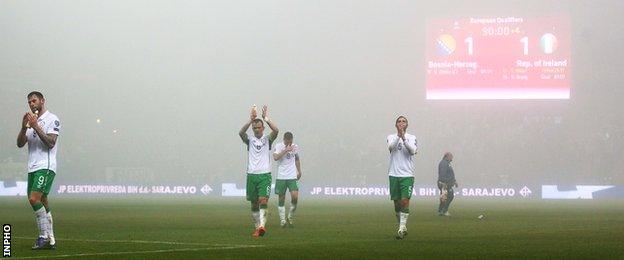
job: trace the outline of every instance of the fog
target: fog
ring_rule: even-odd
[[[15,144],[23,113],[27,111],[26,94],[35,89],[44,93],[47,109],[59,116],[62,124],[56,182],[93,183],[244,183],[246,164],[246,148],[236,133],[248,119],[251,105],[269,105],[269,115],[283,133],[290,130],[301,149],[303,183],[320,184],[386,185],[388,158],[386,135],[395,133],[394,120],[401,114],[409,119],[408,132],[418,137],[419,151],[415,158],[417,184],[433,184],[437,177],[437,164],[445,151],[453,152],[455,173],[460,184],[487,185],[565,184],[624,184],[624,117],[620,115],[624,93],[622,80],[624,29],[624,1],[370,1],[366,0],[276,1],[217,0],[213,1],[91,1],[62,1],[0,1],[0,180],[26,180],[27,149],[18,149]],[[571,24],[571,99],[562,100],[433,101],[425,99],[425,32],[427,19],[476,16],[536,16],[555,14],[569,15]]]

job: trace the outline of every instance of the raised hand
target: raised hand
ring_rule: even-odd
[[[28,128],[30,127],[28,121],[29,123],[28,118],[29,113],[25,113],[22,120],[22,128]]]
[[[265,119],[267,118],[268,114],[268,108],[265,104],[262,109],[262,118]]]
[[[253,105],[250,112],[250,119],[253,120],[257,118],[257,107],[254,105]]]
[[[294,146],[291,144],[292,145],[288,145],[285,147],[285,151],[288,152],[292,152],[294,150]]]
[[[32,127],[36,125],[37,125],[37,121],[38,117],[34,113],[30,113],[30,112],[26,114],[27,120],[28,122],[26,123]]]
[[[399,126],[397,130],[397,134],[399,138],[404,139],[405,137],[405,128],[400,126]]]

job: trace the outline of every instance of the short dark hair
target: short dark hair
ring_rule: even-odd
[[[260,124],[264,125],[264,123],[262,119],[257,118],[253,120],[252,119],[252,124],[258,123],[262,123]]]
[[[293,134],[290,132],[286,132],[284,135],[284,139],[288,140],[292,140],[293,138]]]
[[[42,93],[38,91],[34,91],[30,92],[27,96],[28,99],[32,97],[32,96],[36,96],[40,99],[44,99],[44,97]]]

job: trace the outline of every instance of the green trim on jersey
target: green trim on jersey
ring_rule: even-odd
[[[392,200],[406,199],[410,199],[412,194],[414,182],[414,177],[399,177],[389,176],[389,188],[391,199]]]
[[[43,193],[44,196],[46,196],[50,193],[55,175],[54,171],[46,169],[42,169],[32,172],[28,173],[27,196],[30,196],[31,192],[35,191]]]
[[[257,174],[247,174],[246,181],[246,199],[249,201],[257,201],[259,197],[269,197],[270,195],[271,183],[272,179],[270,171],[269,173]]]
[[[297,180],[295,179],[285,180],[281,179],[277,179],[276,181],[275,190],[275,194],[279,195],[283,195],[286,193],[287,189],[292,192],[293,191],[297,191],[299,190]]]

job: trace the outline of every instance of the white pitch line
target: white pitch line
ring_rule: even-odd
[[[218,244],[202,243],[184,242],[162,241],[140,240],[107,240],[85,239],[66,239],[63,238],[55,240],[59,241],[84,242],[105,243],[129,243],[152,244],[156,244],[179,245],[188,245],[209,246],[248,246],[246,245],[240,245]],[[34,240],[37,238],[31,237],[12,237],[19,239],[30,239]],[[254,246],[253,244],[249,246]]]
[[[200,248],[194,248],[172,249],[159,250],[141,251],[136,251],[114,252],[90,253],[71,254],[59,255],[33,256],[25,257],[12,257],[15,259],[26,259],[49,258],[57,258],[72,257],[95,256],[118,255],[135,254],[158,253],[178,252],[193,251],[221,250],[228,249],[235,249],[257,247],[262,247],[262,245],[241,245],[237,246],[222,247]]]

